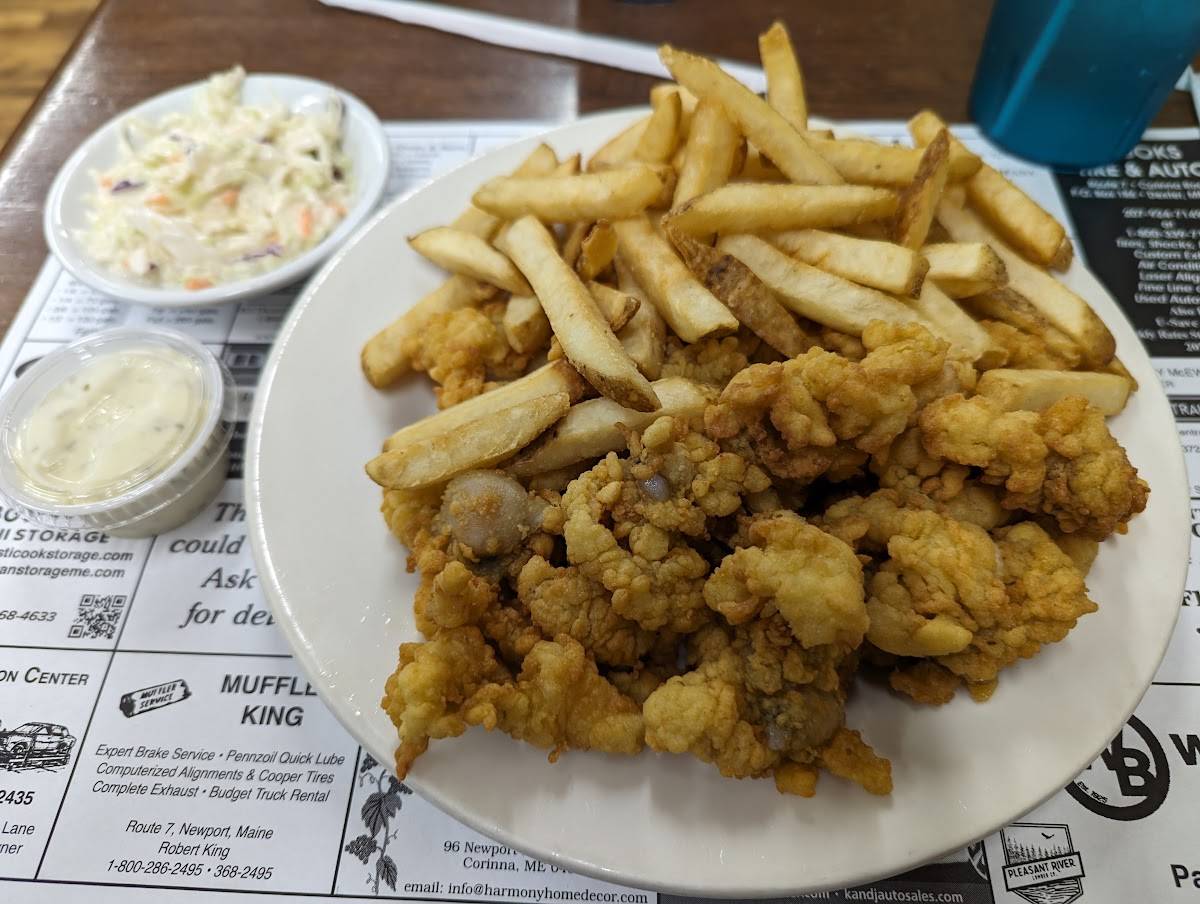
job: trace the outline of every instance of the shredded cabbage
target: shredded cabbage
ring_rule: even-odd
[[[352,195],[350,164],[341,147],[342,104],[335,94],[317,111],[292,112],[277,102],[262,106],[242,105],[240,98],[245,73],[241,66],[211,76],[190,113],[172,113],[153,123],[131,118],[123,124],[119,161],[107,171],[93,174],[98,189],[89,198],[89,227],[80,237],[93,259],[120,275],[152,286],[200,289],[253,276],[272,269],[321,242],[345,215]]]

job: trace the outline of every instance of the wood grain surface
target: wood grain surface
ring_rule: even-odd
[[[50,182],[64,159],[96,127],[136,101],[241,61],[249,70],[290,72],[328,80],[358,95],[383,119],[471,118],[565,120],[584,112],[644,102],[653,78],[480,44],[467,39],[325,7],[312,0],[108,0],[100,8],[0,159],[0,334],[6,329],[47,253],[41,234],[41,205]],[[905,117],[920,106],[933,106],[952,122],[966,119],[968,90],[991,4],[974,0],[915,0],[899,5],[893,0],[681,0],[660,4],[595,0],[473,0],[457,4],[579,29],[656,43],[662,41],[746,61],[757,60],[757,34],[776,17],[787,21],[804,66],[814,113],[835,118]],[[1184,96],[1176,94],[1159,120],[1160,124],[1192,124],[1196,120]]]

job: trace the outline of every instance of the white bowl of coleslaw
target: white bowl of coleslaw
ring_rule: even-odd
[[[53,254],[73,276],[104,294],[125,301],[174,307],[211,305],[259,296],[299,281],[320,264],[369,216],[383,194],[389,172],[389,147],[383,128],[371,110],[354,96],[318,80],[279,74],[244,74],[239,67],[153,97],[104,124],[69,157],[51,186],[44,212],[44,235]]]

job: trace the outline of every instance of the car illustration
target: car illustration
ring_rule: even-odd
[[[0,761],[11,769],[26,762],[52,760],[67,762],[76,739],[64,726],[45,722],[27,722],[14,729],[0,731]]]

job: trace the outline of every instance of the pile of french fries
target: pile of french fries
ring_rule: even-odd
[[[659,54],[677,82],[652,89],[651,111],[598,149],[583,166],[579,154],[562,161],[542,144],[510,175],[489,180],[454,223],[412,236],[411,247],[452,275],[369,341],[361,353],[364,372],[373,385],[386,388],[412,371],[411,344],[435,315],[507,298],[502,327],[510,347],[544,362],[517,378],[396,432],[367,470],[385,488],[429,487],[471,468],[490,467],[517,457],[511,469],[522,478],[565,467],[624,446],[620,424],[636,430],[660,414],[694,416],[710,401],[711,390],[681,378],[659,379],[669,334],[685,344],[748,330],[785,358],[811,347],[814,327],[858,336],[871,321],[920,322],[983,372],[978,389],[1010,408],[1040,409],[1067,395],[1082,395],[1107,414],[1119,413],[1135,384],[1115,357],[1114,338],[1086,302],[1049,272],[1069,266],[1073,248],[1063,226],[1024,192],[955,139],[935,113],[923,110],[908,123],[915,147],[884,144],[810,128],[802,74],[785,27],[777,22],[759,38],[768,89],[764,100],[708,59],[664,45]],[[1079,368],[1069,371],[1004,368],[1008,355],[980,320],[1002,321],[1056,349],[1070,348]]]

